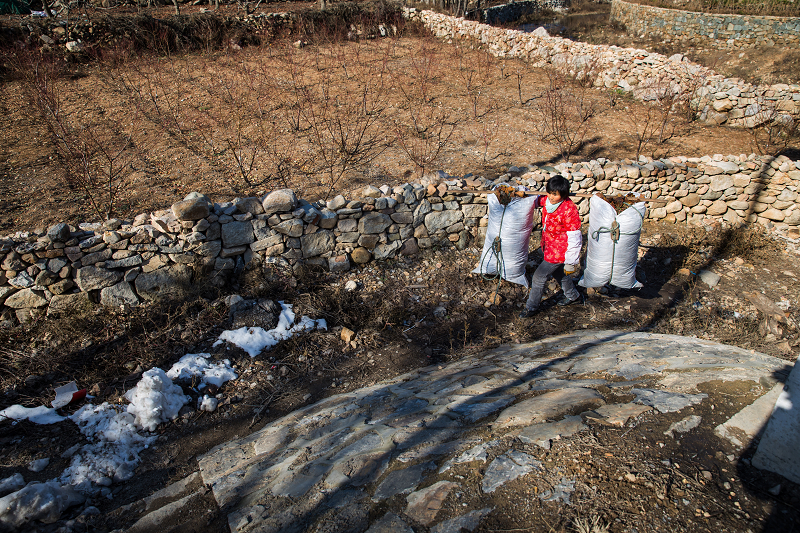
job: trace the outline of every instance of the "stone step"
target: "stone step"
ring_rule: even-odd
[[[120,523],[130,523],[135,520],[129,527],[117,529],[111,533],[147,533],[156,532],[163,533],[195,531],[201,531],[205,529],[211,516],[215,516],[218,509],[215,499],[203,482],[199,472],[195,472],[185,478],[170,485],[149,496],[118,509],[110,514],[110,518]],[[198,508],[204,509],[202,513],[192,511]],[[212,515],[207,514],[210,508]]]

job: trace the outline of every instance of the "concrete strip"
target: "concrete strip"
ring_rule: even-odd
[[[783,384],[777,384],[771,390],[737,413],[727,421],[715,428],[715,433],[721,437],[726,439],[740,449],[746,448],[766,425],[769,420],[776,402],[783,389]]]

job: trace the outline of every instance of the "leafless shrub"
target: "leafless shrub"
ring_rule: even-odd
[[[684,106],[687,104],[688,96],[683,88],[669,78],[661,76],[644,83],[636,89],[637,95],[644,101],[644,105],[632,105],[627,108],[628,112],[626,116],[635,145],[637,158],[650,147],[653,157],[657,146],[662,146],[668,141],[680,133],[680,129],[686,125]]]
[[[30,109],[44,125],[59,157],[65,182],[71,187],[80,189],[85,195],[92,210],[102,219],[110,218],[118,211],[120,192],[134,172],[141,155],[131,136],[120,122],[98,104],[87,94],[73,94],[76,105],[69,105],[66,101],[70,91],[75,91],[61,74],[59,65],[51,58],[31,53],[22,64],[22,81],[25,94],[30,103]]]
[[[564,75],[553,70],[547,70],[549,86],[532,104],[540,116],[538,121],[534,121],[534,126],[543,142],[553,145],[558,149],[560,157],[566,161],[582,147],[587,136],[593,125],[593,120],[598,111],[597,106],[591,98],[587,88],[575,84]]]
[[[749,130],[751,134],[753,147],[762,155],[776,156],[788,148],[800,142],[800,112],[783,111],[777,107],[765,110],[756,115],[761,124]]]

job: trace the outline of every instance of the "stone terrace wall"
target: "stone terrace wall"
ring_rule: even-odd
[[[793,17],[752,16],[728,14],[711,14],[661,8],[616,0],[612,0],[611,19],[624,25],[629,33],[661,38],[666,42],[676,41],[692,45],[711,46],[718,48],[736,49],[752,47],[758,45],[778,45],[795,48],[800,47],[800,18]]]
[[[229,275],[260,264],[288,270],[307,264],[318,265],[333,271],[348,270],[352,265],[417,253],[422,249],[443,246],[482,246],[487,224],[487,199],[484,195],[452,191],[461,188],[489,189],[499,182],[524,185],[533,190],[543,190],[545,181],[556,172],[531,165],[511,168],[494,182],[478,177],[453,178],[442,172],[426,177],[422,183],[380,187],[368,186],[349,199],[340,195],[327,202],[311,203],[297,199],[290,189],[274,191],[261,198],[241,198],[218,204],[195,192],[163,211],[141,214],[133,219],[72,226],[61,223],[46,229],[13,234],[0,239],[0,324],[22,323],[44,314],[56,315],[78,307],[99,303],[119,308],[159,300],[204,277],[222,286]],[[651,198],[670,197],[666,205],[649,204],[647,219],[696,224],[735,224],[751,222],[796,233],[800,218],[797,200],[800,183],[800,161],[751,155],[613,161],[602,159],[556,166],[554,170],[571,179],[574,192],[614,194],[633,190]],[[575,198],[584,222],[588,222],[589,200]]]
[[[546,35],[538,30],[532,33],[504,29],[432,12],[406,9],[406,17],[422,21],[437,37],[450,40],[473,40],[497,57],[520,58],[538,67],[551,67],[575,77],[592,79],[596,87],[615,88],[628,92],[643,100],[652,99],[654,90],[662,89],[666,82],[676,91],[691,93],[692,103],[700,119],[709,123],[751,128],[773,119],[776,112],[796,116],[800,111],[800,85],[779,84],[768,86],[755,86],[734,78],[726,78],[705,67],[690,62],[680,55],[669,57],[643,50],[604,45],[594,45]]]

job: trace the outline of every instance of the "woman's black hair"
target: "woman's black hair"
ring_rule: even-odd
[[[569,195],[570,191],[570,184],[567,179],[560,175],[557,175],[552,177],[547,181],[546,186],[546,192],[549,193],[557,192],[562,199],[566,199]]]

